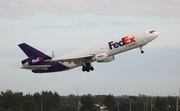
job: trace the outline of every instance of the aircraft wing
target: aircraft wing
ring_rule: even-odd
[[[35,70],[45,70],[52,65],[31,65],[29,66],[23,66],[20,68],[24,69]]]
[[[73,62],[76,63],[80,63],[82,61],[91,59],[89,60],[91,60],[93,56],[94,58],[94,54],[88,54],[90,55],[85,55],[73,57],[61,58],[53,60],[52,61],[60,62],[64,63],[62,62],[68,62],[69,63]]]

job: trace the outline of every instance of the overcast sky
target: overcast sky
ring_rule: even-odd
[[[171,95],[178,95],[180,86],[180,4],[180,0],[72,0],[0,0],[0,70],[0,91],[4,91],[10,89],[13,91],[18,91],[28,93],[40,92],[43,90],[57,91],[61,95],[77,94],[81,95],[90,93],[94,95],[101,94],[126,95],[134,95],[143,94],[155,96],[158,95],[164,96]],[[20,69],[22,60],[27,58],[23,52],[19,49],[18,44],[25,42],[44,52],[53,51],[55,52],[55,57],[59,57],[70,52],[106,41],[118,37],[126,35],[126,34],[147,29],[154,29],[160,33],[159,37],[144,47],[145,54],[141,54],[139,49],[135,49],[115,56],[115,61],[108,63],[93,63],[95,70],[89,73],[81,71],[81,67],[64,72],[60,72],[44,74],[35,74],[28,70]]]

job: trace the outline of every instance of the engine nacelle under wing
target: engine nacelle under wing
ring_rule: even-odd
[[[95,58],[97,62],[109,62],[114,60],[114,56],[110,56],[108,57],[107,53],[99,53],[101,54],[97,54],[95,57]]]
[[[106,62],[110,62],[114,60],[116,58],[113,56],[109,56],[108,58],[103,61]]]

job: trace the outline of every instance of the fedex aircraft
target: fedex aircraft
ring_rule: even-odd
[[[45,73],[52,72],[63,71],[78,67],[78,66],[82,66],[82,71],[88,71],[86,72],[93,71],[94,69],[91,63],[96,61],[99,62],[110,62],[114,60],[115,59],[115,55],[135,48],[139,48],[141,50],[141,54],[145,52],[142,50],[143,46],[150,42],[159,36],[159,33],[154,30],[144,30],[142,31],[136,32],[128,35],[119,37],[120,38],[113,39],[109,41],[90,47],[68,54],[56,59],[51,59],[55,56],[54,55],[53,51],[46,53],[44,53],[32,47],[25,43],[23,43],[19,44],[19,46],[28,57],[27,59],[21,61],[22,65],[22,67],[20,68],[32,70],[32,72],[37,73]]]

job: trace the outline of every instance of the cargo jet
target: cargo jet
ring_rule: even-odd
[[[143,46],[150,42],[159,36],[159,33],[154,30],[144,30],[142,31],[136,32],[128,35],[119,37],[120,38],[113,39],[109,41],[90,47],[68,54],[56,59],[52,59],[54,58],[54,53],[53,51],[47,52],[49,53],[44,53],[36,49],[25,43],[23,43],[19,44],[19,46],[28,57],[27,59],[21,61],[22,65],[22,67],[20,68],[32,70],[32,72],[37,73],[47,73],[52,72],[63,71],[78,67],[78,66],[82,66],[82,71],[88,71],[86,72],[93,71],[94,69],[91,63],[96,61],[101,63],[102,62],[110,62],[114,60],[115,59],[115,55],[135,48],[139,48],[142,54],[143,53],[145,52],[142,50]]]

